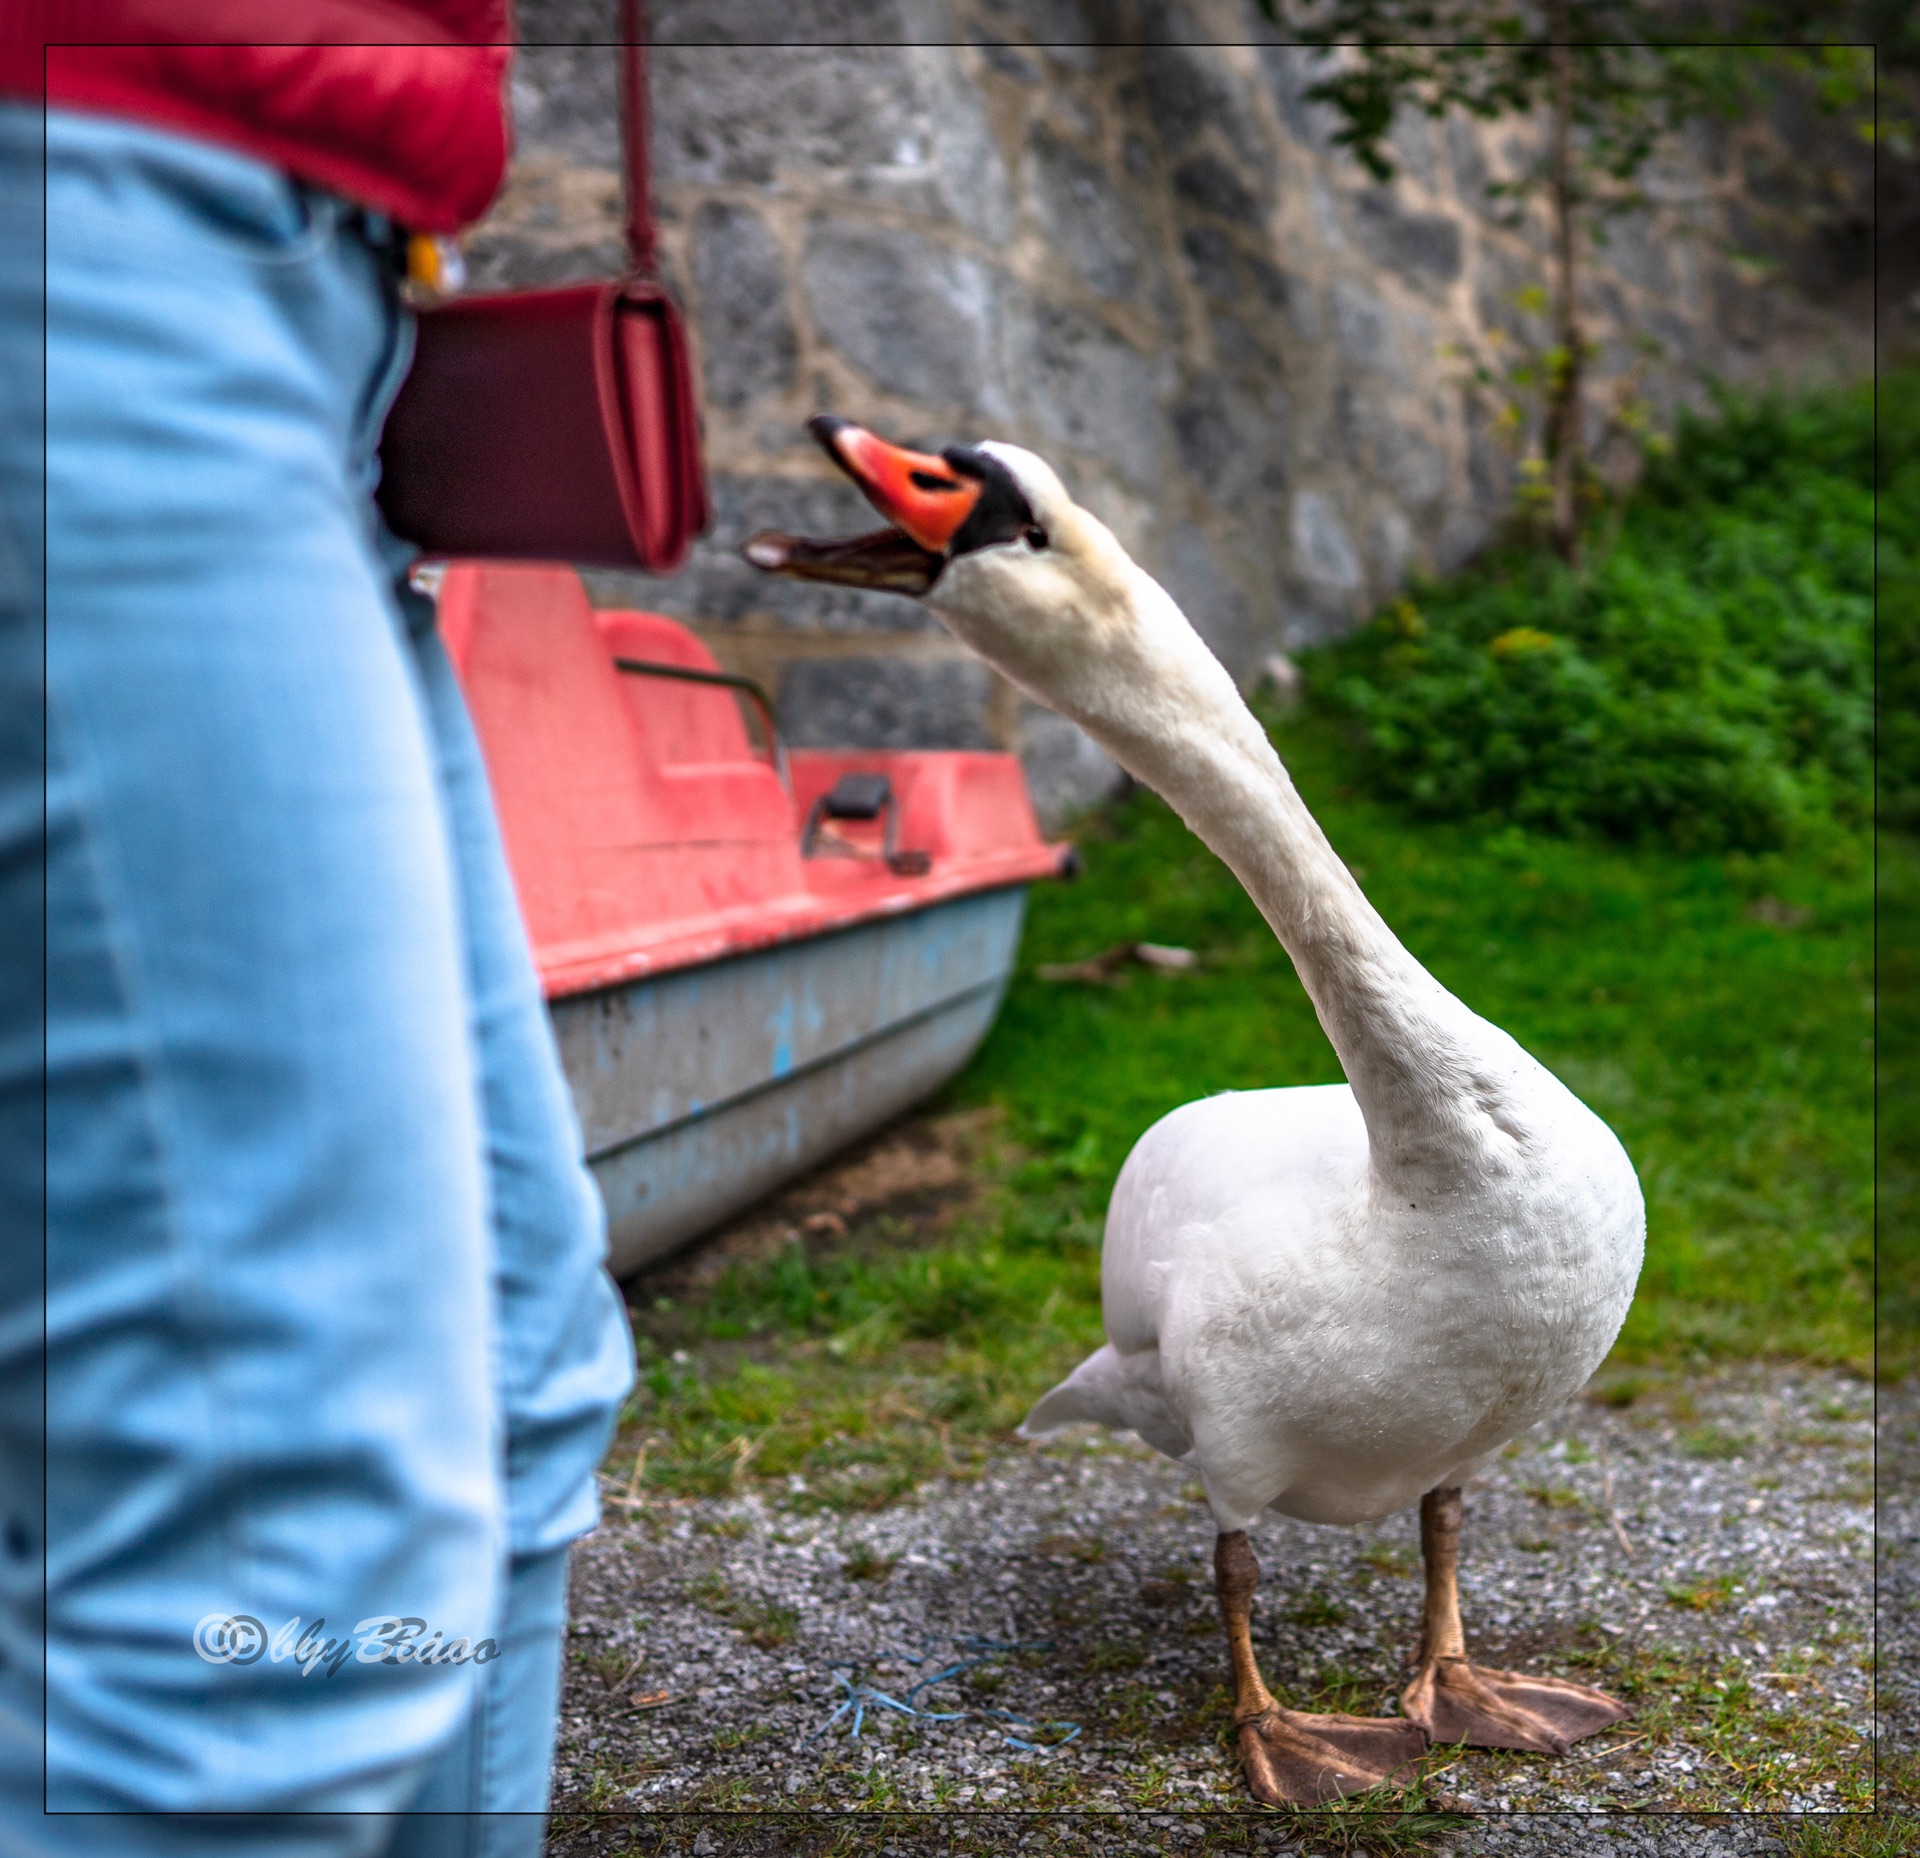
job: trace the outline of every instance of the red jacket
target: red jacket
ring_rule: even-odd
[[[499,188],[509,149],[504,87],[510,52],[512,0],[0,0],[0,94],[117,115],[232,146],[387,213],[412,230],[447,233],[480,217]]]

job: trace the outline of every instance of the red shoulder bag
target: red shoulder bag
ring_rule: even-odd
[[[475,296],[420,311],[415,361],[384,426],[378,500],[392,530],[432,555],[555,560],[668,572],[710,520],[687,340],[677,307],[652,276],[655,254],[649,187],[644,33],[636,0],[623,3],[622,93],[629,273],[622,279],[555,288]]]

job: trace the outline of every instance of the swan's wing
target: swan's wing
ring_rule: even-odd
[[[1218,1304],[1259,1303],[1285,1292],[1296,1262],[1309,1263],[1364,1190],[1367,1154],[1365,1125],[1348,1087],[1340,1084],[1228,1093],[1182,1105],[1145,1131],[1123,1166],[1110,1203],[1102,1254],[1103,1317],[1108,1339],[1124,1353],[1169,1346],[1168,1327],[1176,1303],[1192,1314]]]
[[[1184,1425],[1168,1406],[1162,1385],[1159,1349],[1145,1348],[1124,1355],[1108,1344],[1078,1366],[1070,1377],[1046,1394],[1034,1407],[1018,1430],[1028,1438],[1074,1422],[1094,1422],[1116,1430],[1133,1430],[1156,1449],[1173,1458],[1183,1458],[1193,1443]]]

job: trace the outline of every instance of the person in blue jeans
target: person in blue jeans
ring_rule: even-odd
[[[406,587],[410,551],[383,531],[371,498],[380,425],[410,358],[391,229],[380,217],[247,154],[110,115],[0,104],[0,1179],[6,1234],[0,1352],[0,1852],[534,1853],[541,1842],[558,1693],[568,1544],[597,1520],[594,1473],[631,1375],[630,1339],[471,729],[428,604]],[[484,1656],[377,1661],[392,1644],[446,1648]]]

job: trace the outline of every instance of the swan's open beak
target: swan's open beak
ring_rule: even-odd
[[[818,415],[807,423],[813,436],[894,527],[841,541],[800,538],[769,531],[755,535],[744,547],[745,558],[762,569],[794,577],[917,596],[931,588],[945,564],[947,548],[981,496],[979,481],[956,474],[942,458],[892,445],[866,429],[829,415]]]

